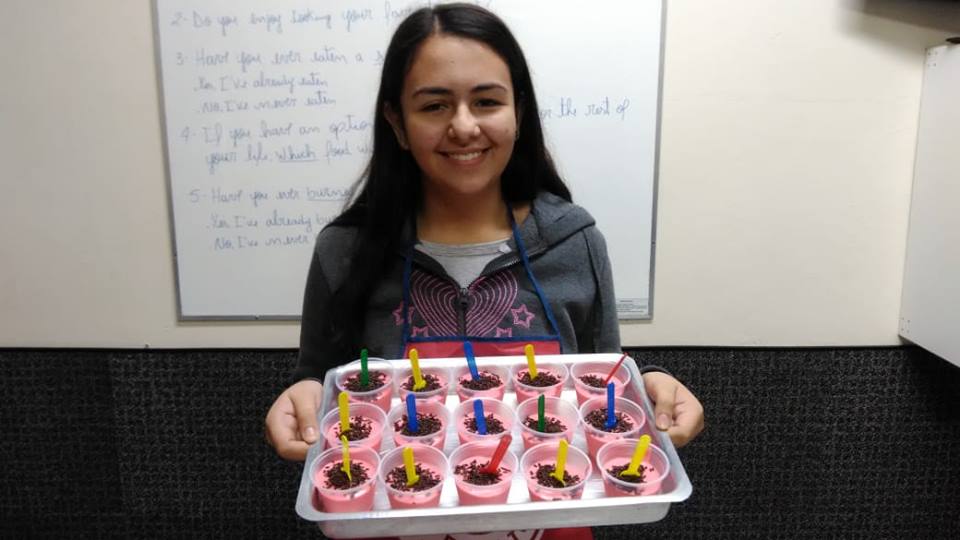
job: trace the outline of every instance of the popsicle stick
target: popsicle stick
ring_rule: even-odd
[[[512,441],[512,437],[509,433],[502,437],[489,462],[481,471],[490,474],[495,474],[498,470],[501,462],[508,448]]]
[[[478,380],[480,377],[478,369],[476,363],[475,357],[472,345],[469,341],[465,341],[463,345],[465,357],[473,380]]]
[[[485,414],[483,404],[481,400],[477,399],[473,405],[476,419],[477,431],[480,435],[487,435],[487,427],[485,418]]]
[[[607,386],[607,417],[605,423],[605,428],[609,430],[613,428],[616,424],[615,407],[615,384],[611,382]]]
[[[530,377],[531,379],[535,379],[538,375],[535,359],[535,354],[534,347],[531,343],[524,346],[524,351],[526,356]]]
[[[541,394],[538,398],[538,416],[537,425],[538,431],[542,433],[545,432],[545,395]]]
[[[407,480],[407,486],[409,487],[414,485],[420,480],[419,476],[416,472],[416,466],[415,468],[413,449],[409,447],[403,447],[402,454]]]
[[[340,437],[342,444],[342,463],[341,470],[347,474],[349,482],[352,484],[351,466],[349,450],[349,442],[346,436],[342,435]]]
[[[365,347],[361,351],[360,366],[361,364],[360,381],[362,387],[366,388],[369,383],[368,358],[368,351]]]
[[[409,357],[411,364],[414,381],[413,390],[418,391],[422,389],[426,386],[426,381],[423,379],[419,364],[419,359],[417,349],[411,348],[409,352]]]
[[[627,353],[624,353],[612,369],[607,376],[604,381],[604,385],[608,384],[613,377],[615,373],[623,362],[627,357]]]
[[[407,427],[410,432],[414,433],[418,433],[419,429],[417,417],[416,400],[415,395],[411,393],[406,396],[407,420]]]
[[[338,396],[338,404],[341,433],[348,432],[350,428],[349,405],[349,398],[347,392],[341,392]]]
[[[640,438],[635,448],[628,468],[621,472],[619,476],[641,476],[640,467],[647,453],[651,441],[651,437],[645,433]]]
[[[565,486],[564,476],[566,460],[567,456],[568,444],[565,439],[560,439],[557,455],[555,469],[551,476]]]

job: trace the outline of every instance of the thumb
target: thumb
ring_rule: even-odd
[[[306,442],[311,444],[317,441],[318,437],[317,417],[317,409],[316,398],[308,392],[301,392],[291,396],[297,421],[300,437]]]
[[[657,378],[655,384],[651,385],[653,388],[648,388],[648,392],[655,403],[654,411],[656,428],[662,431],[668,430],[673,424],[677,387],[672,381]]]

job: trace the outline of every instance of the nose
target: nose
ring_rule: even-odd
[[[461,105],[457,109],[454,115],[451,119],[447,134],[449,138],[455,141],[463,143],[467,142],[480,135],[480,127],[476,117],[473,114],[469,107],[465,105]]]

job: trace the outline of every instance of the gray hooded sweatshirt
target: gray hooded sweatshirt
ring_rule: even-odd
[[[604,239],[588,211],[549,193],[542,193],[532,202],[530,214],[518,227],[528,255],[531,269],[555,316],[563,353],[620,352],[620,342],[611,270]],[[418,250],[413,251],[409,312],[411,334],[417,336],[470,336],[503,337],[543,336],[553,333],[540,301],[525,271],[515,242],[512,237],[508,243],[510,250],[489,262],[478,278],[462,289],[432,257]],[[305,291],[297,378],[312,377],[322,379],[326,370],[354,359],[335,357],[319,331],[326,317],[336,317],[329,305],[330,295],[348,276],[349,254],[358,231],[354,227],[328,226],[318,234]],[[372,290],[367,310],[364,343],[371,356],[393,359],[402,357],[402,310],[404,253],[397,253],[383,280]]]

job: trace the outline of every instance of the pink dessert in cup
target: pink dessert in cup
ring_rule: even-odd
[[[537,377],[531,377],[528,367],[524,366],[516,368],[512,378],[518,402],[522,402],[542,394],[551,397],[560,397],[565,383],[568,377],[568,369],[561,363],[545,363],[537,366]]]
[[[584,362],[573,364],[570,369],[571,377],[573,381],[578,403],[580,406],[589,399],[606,396],[606,386],[605,381],[616,363],[600,362]],[[615,384],[615,396],[621,397],[632,378],[629,369],[621,364],[614,372],[610,380]]]
[[[383,456],[378,474],[385,486],[389,503],[392,509],[432,507],[438,506],[448,464],[444,453],[432,447],[421,445],[410,445],[405,448],[413,448],[415,469],[419,479],[414,485],[407,485],[406,471],[402,458],[403,447],[396,448]]]
[[[334,408],[325,415],[320,424],[320,429],[325,439],[327,448],[339,448],[341,444],[340,439],[341,434],[346,436],[350,447],[368,447],[379,452],[382,440],[382,433],[386,423],[386,416],[378,406],[370,403],[356,403],[350,405],[350,412],[349,429],[345,431],[341,429],[338,408]]]
[[[542,443],[556,441],[563,438],[569,442],[573,442],[574,432],[579,422],[578,410],[572,404],[560,398],[548,397],[544,398],[545,419],[543,432],[539,428],[538,396],[521,403],[516,410],[517,417],[525,450]]]
[[[496,440],[512,431],[514,416],[513,411],[504,402],[488,398],[477,398],[460,403],[453,413],[453,421],[456,427],[460,443],[464,444],[471,441],[486,440]],[[482,401],[484,409],[484,419],[486,423],[487,434],[480,434],[473,402]]]
[[[647,495],[654,495],[661,491],[663,480],[667,477],[670,467],[669,461],[665,453],[658,446],[650,445],[638,471],[639,475],[632,475],[627,472],[635,447],[638,441],[634,439],[623,439],[603,445],[597,454],[597,463],[603,478],[605,494],[610,497]]]
[[[509,452],[505,453],[495,473],[485,470],[497,446],[497,442],[477,441],[462,445],[452,452],[449,458],[461,505],[490,504],[501,504],[507,502],[514,472],[517,468],[518,461],[515,455]]]
[[[508,377],[506,369],[496,366],[478,368],[479,379],[474,379],[468,367],[459,368],[456,373],[457,387],[457,394],[461,401],[481,397],[485,397],[500,400],[504,397]]]
[[[373,506],[377,471],[379,464],[379,456],[372,450],[365,448],[358,448],[351,452],[349,477],[343,470],[342,450],[334,448],[326,451],[318,457],[313,468],[313,481],[315,493],[323,511],[328,512],[357,512],[370,511]]]
[[[524,473],[529,494],[532,501],[543,501],[581,499],[586,482],[592,471],[590,459],[584,452],[573,446],[569,446],[562,482],[551,475],[556,471],[556,459],[559,443],[551,442],[538,445],[525,452],[520,462],[520,470]]]
[[[398,379],[399,383],[399,395],[402,402],[406,399],[407,394],[413,393],[418,400],[425,400],[434,401],[444,405],[446,400],[448,389],[448,375],[445,370],[433,368],[421,369],[421,375],[426,384],[421,390],[414,390],[415,380],[411,370],[407,369],[401,372]]]
[[[368,363],[368,377],[365,385],[362,379],[359,361],[354,361],[340,369],[335,378],[336,385],[339,390],[347,393],[351,402],[362,403],[372,403],[379,407],[385,413],[389,411],[392,394],[392,368],[386,361],[379,359],[370,359]]]
[[[410,428],[408,420],[408,412],[405,404],[401,403],[392,409],[387,421],[393,430],[393,439],[397,447],[412,444],[422,444],[442,450],[445,444],[446,430],[451,415],[444,405],[431,400],[417,403],[417,431],[413,432]]]
[[[612,427],[606,427],[607,415],[607,397],[602,398],[593,398],[584,403],[579,410],[587,442],[589,455],[594,458],[602,445],[610,441],[628,438],[637,438],[645,422],[646,418],[642,408],[634,402],[621,397],[615,398],[614,412],[616,421]]]

